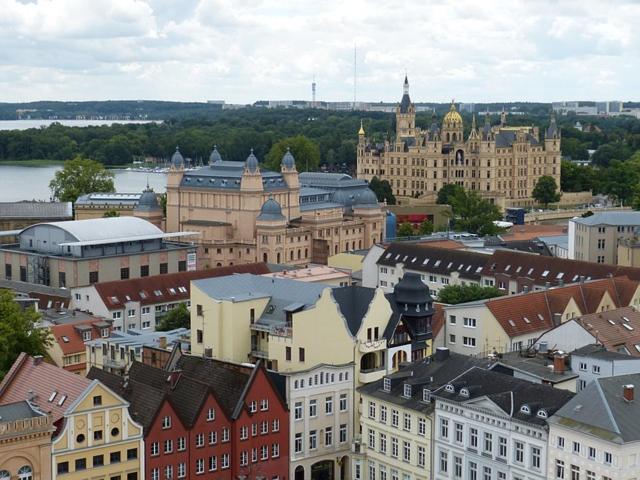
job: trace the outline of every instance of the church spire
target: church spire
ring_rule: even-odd
[[[407,74],[405,72],[405,77],[403,87],[403,94],[409,95],[409,86]]]

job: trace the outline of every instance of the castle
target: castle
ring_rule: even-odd
[[[390,182],[394,195],[402,202],[409,197],[434,200],[438,191],[447,183],[455,183],[478,192],[484,197],[503,206],[530,206],[536,202],[530,197],[538,179],[544,175],[552,176],[560,187],[560,131],[553,116],[542,140],[537,127],[507,126],[506,113],[501,113],[500,125],[491,125],[488,114],[481,129],[477,127],[474,115],[469,135],[465,138],[463,120],[452,101],[450,111],[444,116],[441,126],[434,121],[426,131],[416,126],[416,109],[409,96],[409,82],[405,76],[403,96],[396,109],[396,140],[376,143],[367,138],[362,125],[358,134],[357,161],[357,177],[369,182],[373,177]]]

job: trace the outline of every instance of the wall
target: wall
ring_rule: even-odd
[[[596,342],[596,338],[575,321],[571,320],[566,322],[561,325],[542,334],[535,343],[537,350],[541,342],[547,342],[547,348],[561,350],[568,353],[572,352],[577,349]]]
[[[10,474],[12,479],[17,479],[18,470],[25,465],[32,468],[33,480],[49,480],[51,476],[51,436],[54,429],[51,418],[46,416],[24,419],[20,419],[12,422],[0,421],[0,470],[7,470]]]

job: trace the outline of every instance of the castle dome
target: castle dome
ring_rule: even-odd
[[[271,197],[266,201],[265,201],[261,208],[261,211],[256,220],[265,220],[269,221],[280,220],[286,220],[282,213],[281,205]]]
[[[291,153],[289,147],[287,147],[287,151],[286,152],[282,158],[281,163],[282,167],[287,168],[285,169],[291,170],[295,168],[295,159],[293,155]]]
[[[180,168],[184,166],[184,159],[182,155],[179,150],[179,147],[176,147],[176,149],[174,153],[171,158],[171,164],[176,168]]]
[[[445,115],[443,122],[445,124],[453,125],[455,126],[462,125],[463,121],[461,115],[457,111],[454,103],[452,102],[450,107],[450,111]]]
[[[154,191],[147,187],[143,192],[139,199],[138,203],[134,210],[139,211],[148,211],[153,210],[160,209],[160,207],[157,200],[157,196]]]
[[[371,189],[367,188],[360,195],[357,201],[357,205],[378,205],[378,200],[376,195]]]
[[[257,171],[259,162],[258,161],[257,157],[255,156],[253,152],[253,148],[252,148],[249,155],[246,160],[245,165],[247,169],[250,173],[254,173]]]
[[[214,145],[214,147],[210,155],[209,160],[209,164],[212,165],[215,163],[223,161],[222,160],[222,158],[220,154],[217,149],[217,145]]]

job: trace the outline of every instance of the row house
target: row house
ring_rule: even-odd
[[[598,312],[603,312],[624,306],[637,305],[640,300],[640,283],[624,277],[616,277],[599,280],[580,282],[576,284],[542,290],[447,306],[445,307],[446,321],[436,342],[448,347],[453,351],[464,354],[485,356],[492,353],[503,353],[531,348],[543,333],[574,318]]]
[[[141,330],[154,330],[166,313],[180,304],[190,305],[190,281],[200,279],[218,277],[241,273],[265,274],[271,272],[265,263],[257,263],[201,270],[185,271],[150,276],[141,274],[138,278],[96,283],[71,289],[71,299],[70,308],[90,313],[113,320],[114,331]]]
[[[92,478],[102,478],[128,480],[137,480],[145,478],[142,471],[142,458],[143,444],[142,427],[129,414],[129,402],[97,380],[91,380],[45,362],[41,357],[30,357],[22,352],[0,384],[0,406],[26,401],[38,411],[50,416],[54,431],[51,439],[49,460],[53,468],[40,471],[52,472],[46,479],[57,480],[85,480],[90,471]],[[3,462],[0,468],[13,463],[12,459],[7,459],[7,463]],[[16,478],[29,479],[30,475]]]
[[[286,479],[289,471],[288,412],[281,394],[260,361],[255,365],[238,365],[183,354],[176,348],[165,370],[137,362],[132,364],[125,378],[94,368],[89,373],[88,377],[100,379],[131,402],[131,414],[143,425],[145,442],[145,478],[152,480],[176,478],[217,478],[224,479],[247,478]]]
[[[359,388],[362,408],[360,415],[360,435],[356,436],[353,463],[353,480],[370,479],[425,480],[433,478],[432,452],[434,406],[433,391],[475,366],[487,367],[486,361],[467,356],[451,353],[445,347],[439,347],[431,359],[424,359],[402,366],[399,371],[386,376],[382,379]]]
[[[548,419],[575,395],[569,391],[533,383],[489,370],[474,367],[433,392],[435,399],[435,411],[433,453],[433,478],[437,480],[462,479],[477,480],[481,479],[512,480],[547,480],[547,443],[549,435]]]

